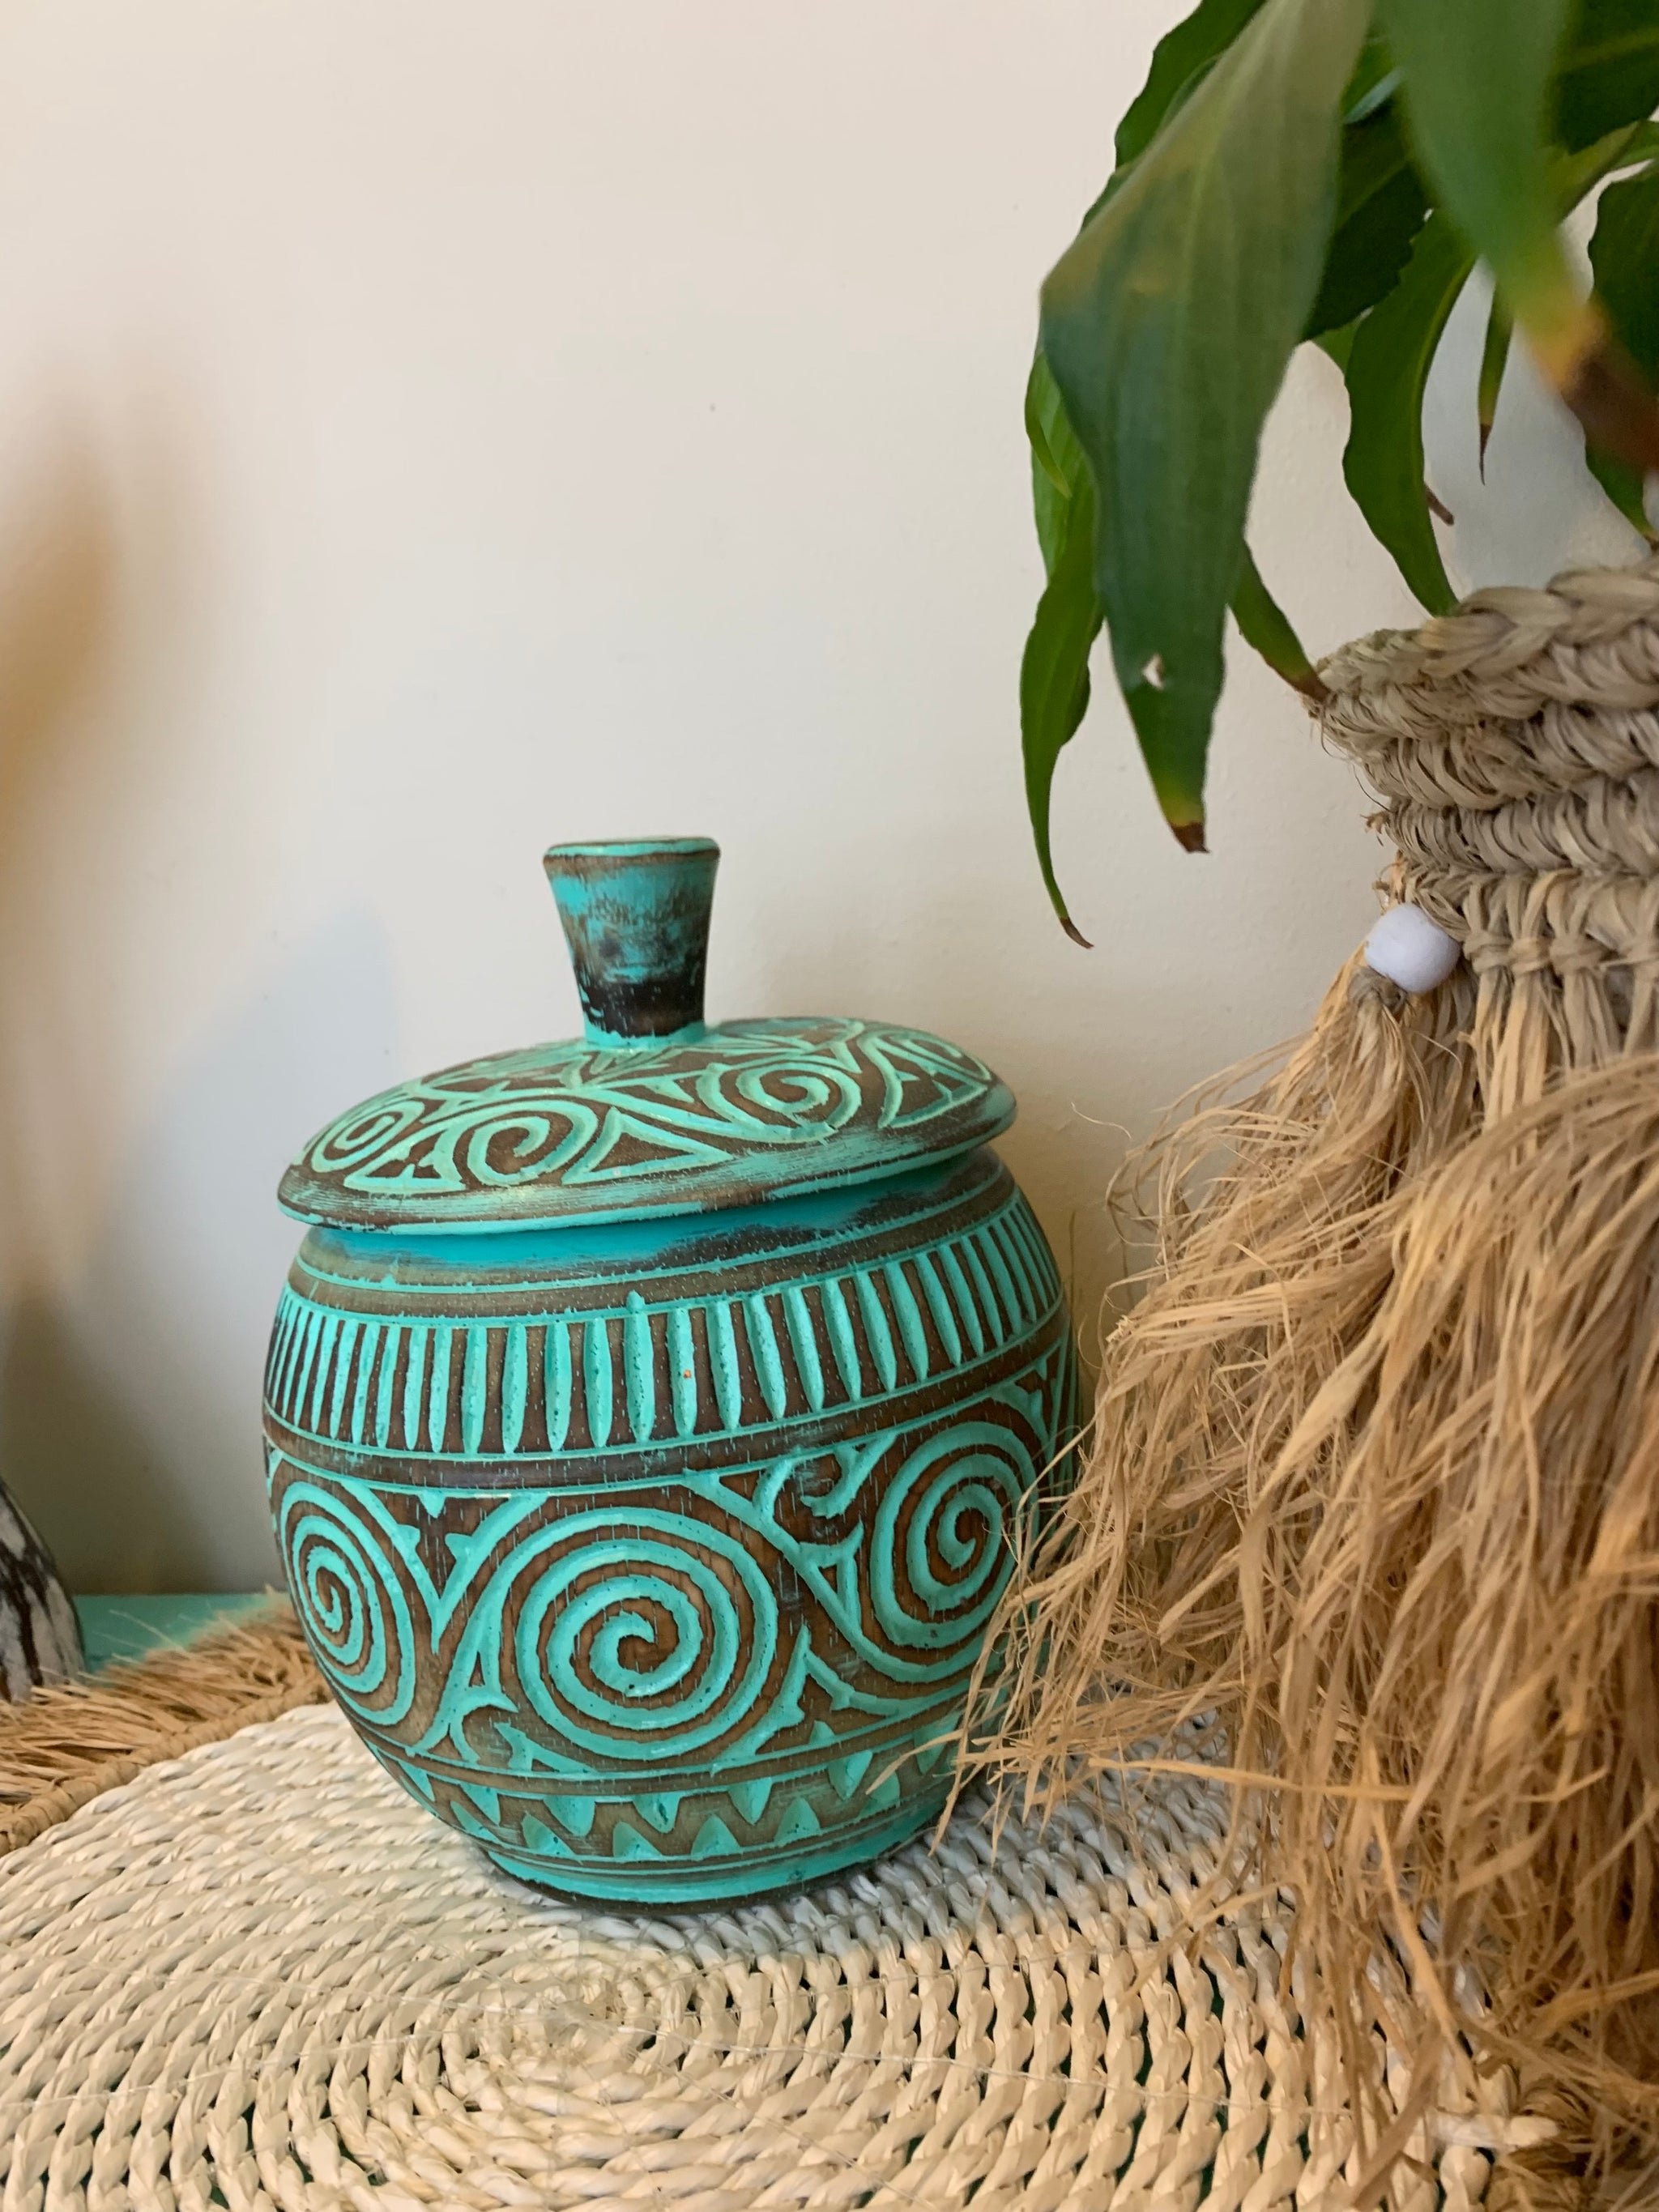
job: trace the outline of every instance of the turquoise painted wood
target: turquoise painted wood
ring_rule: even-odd
[[[210,1632],[236,1626],[258,1615],[275,1602],[270,1592],[224,1594],[142,1594],[81,1595],[74,1600],[88,1670],[94,1673],[111,1664],[183,1647]]]
[[[708,936],[719,848],[708,838],[565,845],[550,849],[544,860],[573,963],[589,1043],[692,1042],[704,1036],[703,1003]]]
[[[267,1370],[265,1419],[271,1504],[295,1601],[320,1666],[367,1745],[398,1780],[513,1874],[587,1898],[686,1904],[812,1881],[893,1847],[937,1813],[949,1782],[948,1741],[1018,1545],[1062,1471],[1075,1413],[1073,1349],[1057,1269],[1030,1208],[980,1136],[1012,1109],[991,1072],[938,1039],[850,1022],[702,1026],[702,963],[715,852],[704,840],[556,850],[548,861],[582,987],[588,1039],[481,1064],[370,1102],[307,1147],[283,1191],[310,1227],[278,1310]],[[685,1158],[650,1141],[663,1131],[714,1156]],[[607,1113],[647,1135],[601,1139]]]

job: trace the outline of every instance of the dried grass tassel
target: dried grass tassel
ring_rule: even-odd
[[[1391,1971],[1407,1980],[1426,2019],[1420,2063],[1513,2063],[1534,2105],[1561,2120],[1560,2173],[1594,2182],[1651,2160],[1659,2182],[1659,566],[1562,577],[1547,592],[1489,592],[1417,633],[1368,639],[1327,664],[1326,733],[1364,770],[1399,850],[1394,886],[1461,942],[1465,963],[1439,988],[1410,1000],[1355,961],[1286,1066],[1241,1105],[1210,1107],[1155,1140],[1158,1254],[1140,1300],[1109,1337],[1088,1464],[1004,1616],[1006,1661],[979,1755],[1050,1796],[1077,1771],[1173,1755],[1175,1730],[1212,1714],[1240,1790],[1238,1830],[1268,1881],[1289,1883],[1339,2031],[1354,2059]]]

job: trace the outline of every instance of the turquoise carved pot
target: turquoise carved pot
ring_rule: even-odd
[[[924,1032],[842,1018],[702,1024],[702,972],[716,848],[698,840],[555,848],[546,860],[582,991],[586,1036],[459,1066],[370,1100],[317,1136],[284,1177],[281,1202],[310,1224],[278,1311],[267,1369],[265,1423],[271,1508],[293,1596],[317,1661],[365,1743],[399,1783],[513,1874],[583,1898],[687,1904],[810,1882],[894,1847],[937,1813],[949,1783],[948,1741],[1018,1542],[1070,1438],[1075,1383],[1069,1328],[1054,1260],[1029,1206],[985,1142],[1012,1118],[1012,1097],[980,1061]]]

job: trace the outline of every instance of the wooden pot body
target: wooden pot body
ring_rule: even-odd
[[[267,1370],[265,1421],[270,1504],[293,1595],[318,1662],[364,1741],[392,1776],[514,1875],[585,1898],[685,1904],[811,1882],[895,1847],[938,1813],[949,1781],[949,1738],[1020,1535],[1073,1431],[1075,1371],[1060,1279],[1041,1229],[995,1154],[986,1151],[848,1191],[675,1218],[457,1234],[311,1229],[279,1307]]]

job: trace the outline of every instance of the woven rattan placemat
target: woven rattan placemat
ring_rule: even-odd
[[[1197,1782],[1162,1779],[1133,1826],[1104,1800],[1073,1802],[1040,1837],[1010,1823],[994,1850],[982,1806],[965,1802],[936,1855],[920,1845],[826,1890],[721,1914],[648,1922],[562,1906],[496,1874],[465,1839],[441,1827],[384,1778],[333,1707],[302,1707],[143,1771],[100,1795],[0,1863],[0,2196],[5,2212],[194,2212],[217,2204],[260,2212],[413,2212],[413,2207],[674,2207],[680,2212],[795,2206],[1082,2212],[1340,2205],[1348,2200],[1355,2131],[1336,2059],[1278,1994],[1287,1917],[1243,1902],[1201,1936],[1183,1942],[1183,1911],[1221,1837],[1221,1800]],[[1467,2073],[1419,2128],[1391,2197],[1412,2212],[1480,2199],[1495,2148],[1534,2136],[1502,2075],[1474,2086]],[[1378,2044],[1377,2062],[1396,2104],[1407,2090],[1400,2063]]]

